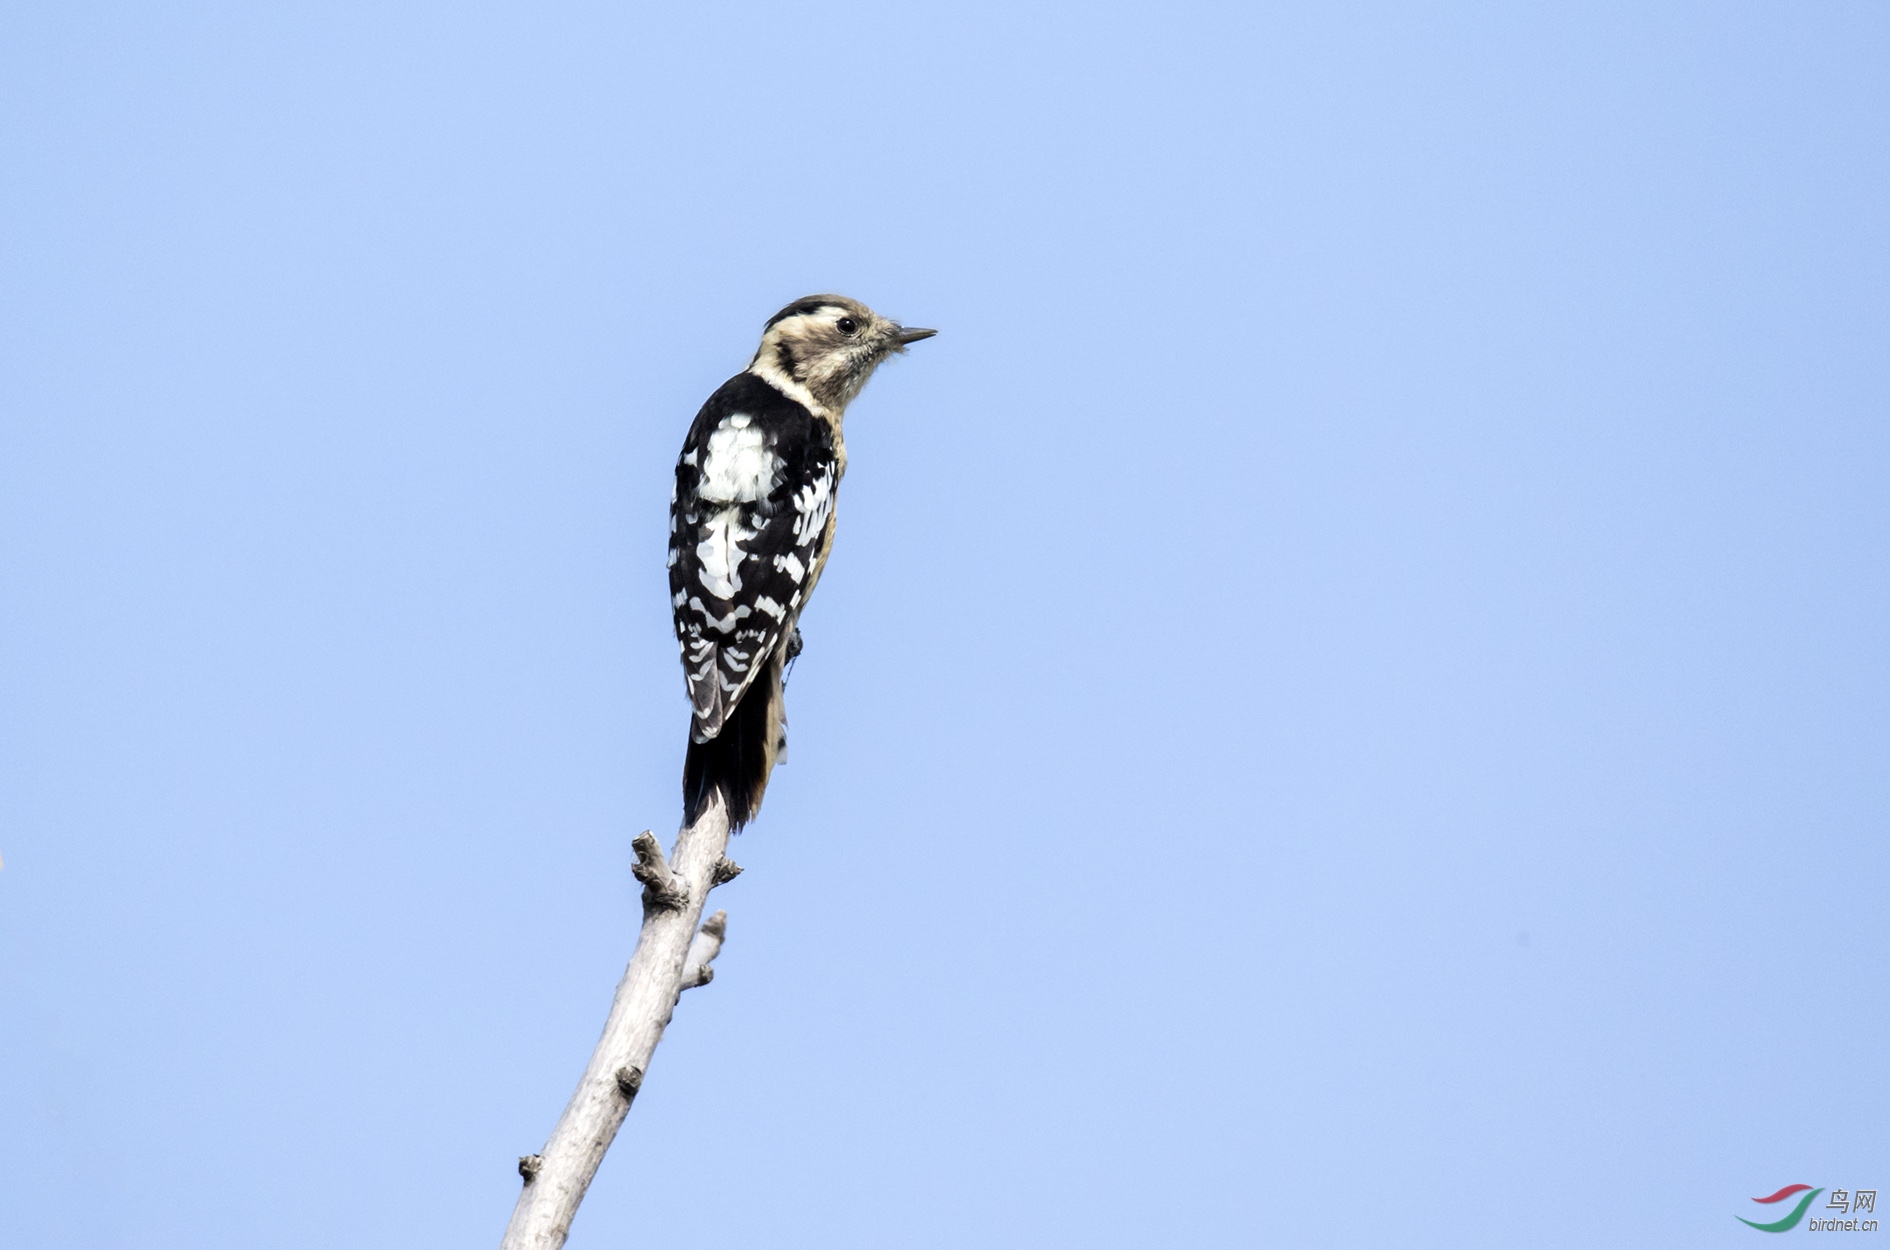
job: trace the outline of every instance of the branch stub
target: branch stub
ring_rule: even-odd
[[[632,845],[638,860],[631,868],[633,876],[644,884],[644,902],[647,908],[670,910],[684,908],[690,899],[686,884],[672,870],[665,857],[660,844],[650,831],[645,830],[634,838]]]

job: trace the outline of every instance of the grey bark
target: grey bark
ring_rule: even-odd
[[[720,911],[697,929],[709,891],[742,871],[725,856],[729,835],[726,809],[718,799],[694,826],[683,827],[667,860],[657,840],[647,830],[632,842],[639,860],[631,871],[643,884],[643,919],[636,946],[617,990],[601,1036],[575,1092],[542,1151],[519,1160],[523,1186],[500,1250],[559,1250],[588,1187],[639,1090],[651,1058],[683,989],[708,983],[726,931],[726,914]]]

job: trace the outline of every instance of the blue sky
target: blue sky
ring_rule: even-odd
[[[1890,747],[1890,19],[1877,4],[1152,6],[12,5],[0,15],[0,1027],[0,1224],[9,1243],[88,1248],[491,1245],[592,1044],[635,930],[631,835],[674,828],[687,707],[667,618],[663,562],[669,470],[690,416],[785,301],[831,289],[942,333],[884,369],[852,411],[839,540],[789,693],[795,747],[716,902],[732,916],[716,983],[688,996],[574,1230],[574,1245],[1139,1247],[1749,1245],[1750,1198],[1786,1185],[1887,1185]]]

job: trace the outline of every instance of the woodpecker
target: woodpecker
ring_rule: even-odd
[[[720,792],[736,831],[756,817],[775,761],[786,747],[783,690],[786,668],[802,649],[798,620],[825,567],[835,535],[835,497],[848,463],[842,426],[845,410],[883,361],[937,331],[903,327],[845,296],[815,295],[793,302],[769,319],[753,361],[710,396],[689,428],[676,469],[671,505],[668,565],[674,623],[693,711],[683,777],[685,820],[693,825]]]

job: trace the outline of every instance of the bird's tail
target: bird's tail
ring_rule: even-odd
[[[731,831],[738,831],[757,815],[784,736],[782,658],[779,648],[768,662],[769,668],[749,687],[716,736],[704,742],[689,741],[683,776],[685,823],[696,824],[719,791],[728,809]]]

